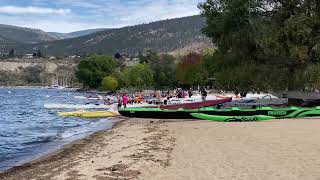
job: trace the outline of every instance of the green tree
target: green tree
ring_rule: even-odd
[[[154,58],[150,58],[148,62],[149,65],[153,72],[154,76],[154,86],[159,89],[165,88],[172,87],[176,84],[176,80],[175,76],[176,72],[176,64],[175,62],[176,60],[174,56],[167,54],[163,54],[161,55],[151,56]]]
[[[319,41],[320,37],[319,32],[320,28],[319,3],[317,0],[310,0],[306,1],[300,0],[241,0],[237,1],[229,0],[209,0],[199,5],[203,16],[207,17],[207,24],[203,31],[217,45],[217,52],[206,60],[206,63],[214,67],[214,72],[209,72],[218,78],[221,84],[228,88],[240,87],[245,88],[276,89],[300,90],[308,86],[309,82],[300,79],[306,79],[308,67],[318,64],[320,58]]]
[[[203,65],[202,58],[203,57],[199,54],[195,53],[189,53],[188,55],[184,56],[177,66],[176,77],[180,84],[188,86],[199,85],[205,85],[207,81],[207,73]]]
[[[154,83],[154,87],[161,89],[165,88],[172,87],[176,84],[176,80],[175,76],[176,70],[176,59],[174,56],[167,54],[162,54],[160,55],[156,53],[157,52],[151,50],[147,50],[145,54],[144,54],[140,52],[138,57],[140,60],[140,64],[148,64],[152,70],[153,71]]]
[[[40,50],[37,51],[37,56],[38,58],[42,58],[43,56]]]
[[[8,54],[9,58],[11,58],[15,57],[15,51],[16,50],[12,49],[9,51],[9,56]]]
[[[154,82],[153,79],[153,73],[150,67],[146,64],[139,64],[125,70],[123,73],[123,77],[122,78],[126,87],[130,87],[142,89],[145,88],[152,86]]]
[[[157,53],[155,51],[151,50],[147,50],[145,54],[144,55],[141,51],[138,56],[138,57],[140,61],[139,62],[140,64],[147,63],[147,65],[150,61],[154,61],[154,60],[159,58]]]
[[[76,76],[86,89],[87,88],[98,88],[101,84],[102,79],[107,76],[109,75],[119,66],[117,61],[114,60],[111,56],[101,55],[96,55],[94,54],[80,61],[77,68],[76,75]]]
[[[103,90],[111,91],[115,91],[118,87],[118,80],[115,78],[111,76],[109,76],[105,77],[102,81],[101,86]]]
[[[22,77],[24,81],[25,82],[29,84],[30,83],[41,83],[41,75],[45,70],[45,68],[39,65],[35,65],[37,66],[29,66],[23,69],[22,72]]]

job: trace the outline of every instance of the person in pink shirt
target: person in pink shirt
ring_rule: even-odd
[[[124,107],[125,109],[128,102],[128,97],[124,94],[122,97],[122,103]]]

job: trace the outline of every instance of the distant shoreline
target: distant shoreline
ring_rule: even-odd
[[[42,86],[0,86],[0,88],[45,88]]]
[[[47,89],[47,87],[41,86],[0,86],[1,89]],[[73,87],[75,88],[71,88],[59,89],[62,90],[79,90],[81,89],[77,87]],[[80,92],[82,91],[78,91]]]

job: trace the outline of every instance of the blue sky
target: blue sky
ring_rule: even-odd
[[[59,32],[69,32],[87,29],[98,28],[103,28],[120,27],[156,21],[171,18],[181,17],[198,14],[197,4],[204,0],[0,0],[0,23],[39,29],[46,31]]]

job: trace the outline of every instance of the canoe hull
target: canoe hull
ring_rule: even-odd
[[[92,112],[79,111],[75,112],[62,112],[58,113],[60,117],[61,116],[66,117],[71,117],[69,116],[73,117],[88,118],[103,118],[116,116],[116,114],[112,112],[104,111]]]
[[[107,109],[111,108],[111,105],[107,105],[101,104],[97,105],[93,104],[81,105],[83,104],[44,104],[44,107],[48,109]]]
[[[192,116],[198,119],[205,120],[221,122],[242,122],[259,121],[266,121],[270,120],[275,119],[275,117],[269,116],[260,115],[250,116],[225,116],[209,115],[201,113],[191,113]]]
[[[186,109],[197,109],[203,107],[216,106],[216,105],[225,103],[233,101],[232,100],[232,98],[226,98],[224,99],[211,100],[200,102],[195,102],[179,104],[166,105],[160,106],[161,109],[176,110],[181,108]]]
[[[196,110],[163,110],[159,108],[128,108],[124,109],[119,109],[118,111],[122,116],[136,118],[156,119],[194,119],[192,115],[189,113],[194,113],[198,111]]]
[[[285,118],[294,118],[311,117],[320,116],[320,108],[299,108],[295,107],[289,108],[276,108],[274,109],[270,107],[263,107],[255,109],[244,109],[236,108],[218,109],[210,107],[206,107],[208,108],[203,108],[191,110],[180,109],[178,110],[165,110],[158,108],[133,108],[119,109],[119,112],[122,116],[140,118],[166,119],[195,119],[190,113],[200,113],[209,115],[214,116],[227,116],[236,117],[240,116],[244,117],[251,116],[260,116],[258,115],[267,116],[271,116],[278,119]]]

